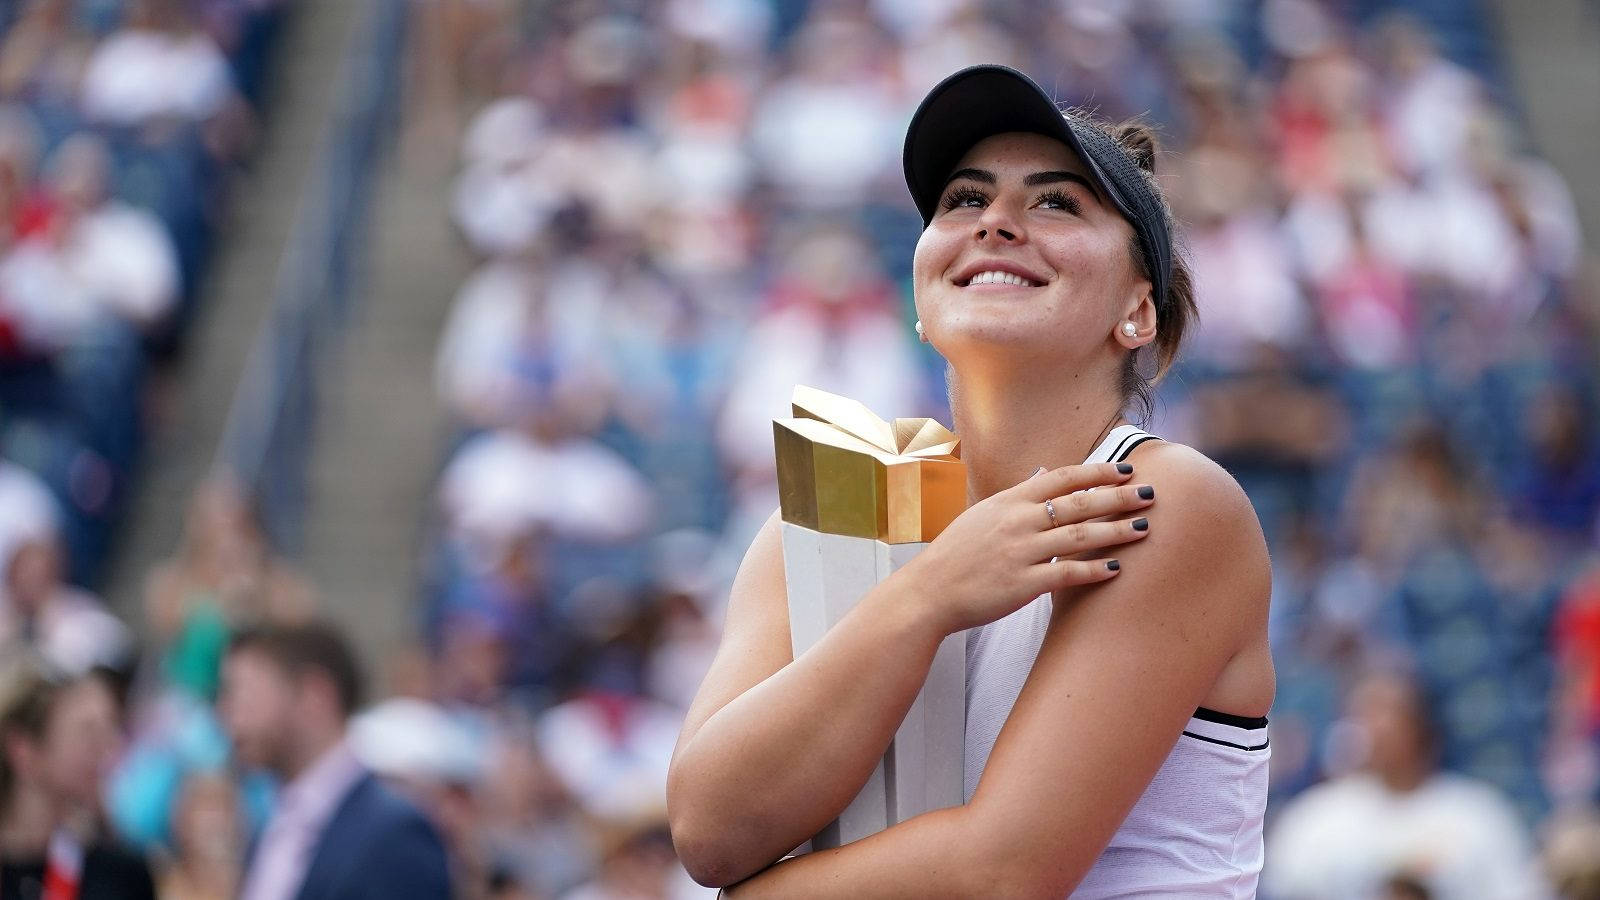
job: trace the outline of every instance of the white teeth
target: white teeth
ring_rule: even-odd
[[[1034,282],[1012,273],[994,270],[979,273],[968,280],[968,285],[991,284],[1007,284],[1019,286],[1034,287],[1038,285]]]

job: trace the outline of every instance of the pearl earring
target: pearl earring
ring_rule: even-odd
[[[1121,329],[1124,335],[1130,338],[1137,336],[1137,327],[1132,321],[1123,322]]]
[[[920,341],[926,343],[928,342],[923,323],[919,319],[915,323],[915,331]]]

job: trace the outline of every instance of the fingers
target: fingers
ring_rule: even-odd
[[[1039,539],[1038,551],[1041,558],[1073,556],[1100,549],[1129,543],[1142,539],[1149,534],[1149,520],[1143,516],[1108,522],[1073,522],[1044,532]]]
[[[1042,586],[1039,593],[1053,592],[1064,588],[1106,581],[1116,577],[1121,569],[1120,562],[1114,559],[1075,560],[1060,559],[1035,567]]]
[[[1071,523],[1116,516],[1144,509],[1152,505],[1155,499],[1154,487],[1144,484],[1126,484],[1111,488],[1102,487],[1096,490],[1082,490],[1050,499],[1055,513],[1055,525],[1062,526]],[[1040,518],[1048,524],[1050,518],[1047,513]]]
[[[1039,474],[1017,485],[1018,491],[1027,498],[1037,502],[1093,487],[1125,483],[1131,476],[1134,468],[1128,463],[1096,463],[1068,466]]]

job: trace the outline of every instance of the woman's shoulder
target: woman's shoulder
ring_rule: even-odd
[[[1194,553],[1227,554],[1235,564],[1255,568],[1264,576],[1269,572],[1265,540],[1254,507],[1238,482],[1226,469],[1200,451],[1185,444],[1163,440],[1144,441],[1126,457],[1135,467],[1134,480],[1149,484],[1156,489],[1156,503],[1150,515],[1166,520],[1157,524],[1170,530],[1174,527],[1205,536],[1203,541],[1184,542]]]
[[[1259,528],[1253,507],[1243,489],[1226,469],[1197,449],[1181,443],[1161,439],[1142,442],[1125,458],[1135,466],[1135,479],[1152,483],[1159,490],[1166,486],[1170,498],[1203,503],[1207,509],[1220,516],[1236,516]],[[1151,479],[1161,479],[1158,485]]]

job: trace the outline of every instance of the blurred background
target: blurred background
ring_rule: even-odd
[[[61,672],[107,686],[116,703],[64,724],[68,746],[91,746],[89,817],[144,858],[164,897],[231,897],[250,838],[271,812],[275,785],[235,765],[213,705],[228,636],[249,623],[332,619],[355,641],[375,690],[351,731],[358,756],[414,796],[446,840],[460,897],[700,897],[674,860],[664,821],[665,770],[681,717],[716,646],[727,585],[746,544],[776,502],[770,426],[798,382],[853,396],[885,415],[947,415],[942,362],[914,338],[908,275],[920,224],[899,174],[900,143],[913,106],[940,77],[973,61],[1012,63],[1074,105],[1157,124],[1167,150],[1158,162],[1198,278],[1201,327],[1160,394],[1151,430],[1202,448],[1236,475],[1256,504],[1275,562],[1272,632],[1279,672],[1263,897],[1600,897],[1600,453],[1595,252],[1600,241],[1600,3],[1572,0],[0,0],[0,655],[29,645]]]

